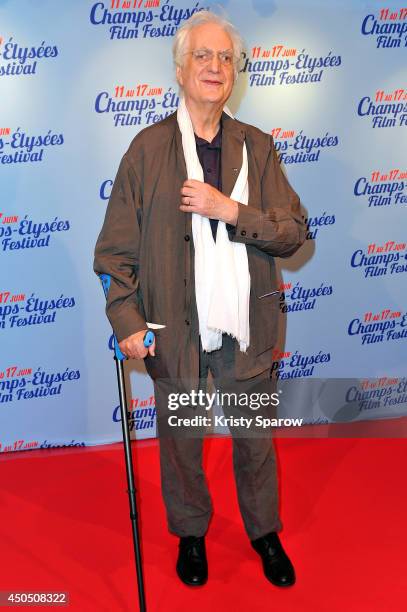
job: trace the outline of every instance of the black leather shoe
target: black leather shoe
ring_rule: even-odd
[[[285,552],[279,539],[277,532],[272,532],[251,542],[252,546],[261,557],[263,562],[263,567],[266,578],[276,586],[292,586],[295,582],[295,573],[293,565]]]
[[[176,568],[178,576],[183,582],[189,586],[201,586],[207,582],[208,574],[208,570],[204,537],[187,536],[180,538],[179,547],[179,553]]]

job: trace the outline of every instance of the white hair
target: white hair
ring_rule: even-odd
[[[221,27],[231,38],[233,47],[233,52],[236,58],[240,59],[244,46],[243,40],[236,28],[227,20],[208,10],[201,10],[196,12],[188,19],[184,23],[177,31],[174,37],[172,49],[173,53],[173,58],[175,66],[183,66],[183,57],[188,36],[192,29],[204,24],[212,23]],[[235,79],[237,76],[237,67],[235,63]]]

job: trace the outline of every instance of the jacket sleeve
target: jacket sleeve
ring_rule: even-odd
[[[139,182],[135,172],[128,160],[126,154],[122,159],[114,182],[103,225],[95,247],[94,270],[97,274],[105,273],[111,275],[111,283],[106,302],[106,313],[119,342],[137,332],[147,328],[138,294],[139,280],[139,255],[140,233],[142,213],[142,202]]]
[[[276,150],[271,135],[270,137],[270,147],[262,179],[261,189],[262,197],[262,210],[255,207],[238,202],[238,218],[236,226],[228,226],[230,240],[251,245],[273,256],[287,257],[295,253],[305,240],[306,234],[306,228],[300,212],[300,201],[297,195],[288,182],[280,166]]]

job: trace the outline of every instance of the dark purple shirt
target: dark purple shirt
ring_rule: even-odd
[[[221,126],[211,143],[195,134],[196,146],[197,154],[203,170],[204,176],[204,182],[208,183],[220,191],[222,190],[221,179],[221,155],[222,131]],[[209,219],[214,240],[216,241],[216,234],[218,223],[218,219]]]

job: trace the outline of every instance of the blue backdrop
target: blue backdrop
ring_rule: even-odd
[[[178,26],[193,12],[213,3],[160,0],[59,0],[0,0],[0,245],[1,267],[0,304],[0,452],[61,445],[74,446],[111,442],[121,438],[116,380],[109,344],[111,333],[105,314],[102,291],[92,270],[93,250],[119,161],[137,131],[175,111],[178,99],[171,54],[172,38]],[[359,401],[355,419],[382,418],[405,414],[407,325],[406,306],[407,251],[406,228],[407,189],[406,136],[407,116],[407,11],[401,3],[325,0],[231,0],[220,3],[244,37],[247,49],[230,106],[240,119],[273,134],[287,176],[301,198],[309,229],[306,243],[295,256],[281,263],[281,338],[275,354],[280,379],[361,377],[348,400],[363,400],[363,391],[381,388],[373,403]],[[155,414],[152,384],[139,364],[126,364],[132,428],[139,438],[155,436]],[[312,422],[321,422],[321,414],[309,413],[300,397],[297,412]]]

